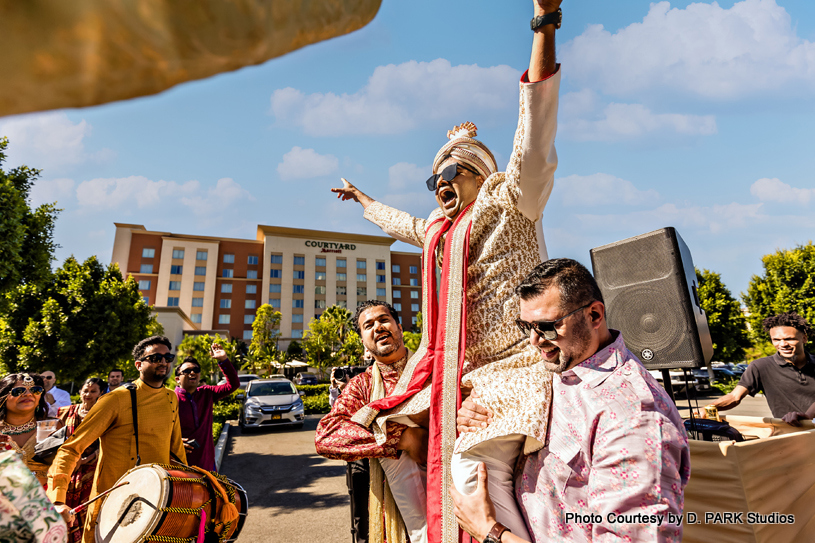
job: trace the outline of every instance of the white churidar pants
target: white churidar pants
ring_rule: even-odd
[[[403,452],[398,459],[379,458],[379,460],[397,506],[402,517],[411,543],[427,543],[426,490],[426,484],[427,474],[425,466],[421,466],[411,459],[408,454]]]
[[[459,492],[466,495],[472,494],[477,489],[477,463],[484,462],[488,472],[488,493],[495,507],[497,521],[503,524],[515,535],[527,541],[532,541],[515,498],[513,475],[516,462],[521,453],[526,437],[520,434],[513,434],[506,436],[494,438],[479,444],[464,453],[452,455],[451,472],[454,484]]]

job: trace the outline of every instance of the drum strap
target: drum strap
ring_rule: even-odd
[[[136,444],[136,466],[141,464],[139,449],[138,417],[136,389],[136,386],[131,383],[129,383],[123,386],[129,389],[131,399],[134,433]]]

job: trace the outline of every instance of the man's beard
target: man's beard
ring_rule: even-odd
[[[390,344],[386,345],[380,349],[376,341],[374,341],[372,345],[366,347],[371,353],[376,358],[383,358],[389,355],[398,350],[402,347],[403,343],[403,339],[398,339],[391,334],[391,338],[393,338],[394,342]]]
[[[558,363],[544,362],[544,367],[548,370],[554,373],[560,374],[568,369],[573,362],[576,355],[575,353],[584,353],[590,345],[591,339],[591,333],[588,324],[582,319],[578,319],[572,332],[573,338],[573,347],[570,353],[565,352],[559,346]]]

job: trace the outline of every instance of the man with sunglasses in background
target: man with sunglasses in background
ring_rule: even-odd
[[[226,352],[220,344],[216,342],[211,345],[210,356],[215,359],[227,380],[226,384],[215,386],[200,383],[201,366],[194,357],[189,356],[175,369],[175,378],[177,385],[175,392],[178,398],[182,435],[189,465],[197,466],[210,471],[216,471],[213,438],[212,440],[213,406],[216,401],[226,397],[239,388],[240,384],[237,372],[229,360]]]
[[[171,354],[172,345],[167,337],[153,336],[139,342],[133,349],[133,357],[140,376],[132,385],[124,386],[101,396],[74,433],[59,450],[48,473],[48,496],[68,523],[71,519],[70,510],[64,503],[71,476],[84,450],[99,438],[100,442],[99,458],[90,497],[110,489],[121,476],[138,464],[160,463],[168,464],[172,456],[186,464],[186,457],[178,411],[178,399],[175,393],[163,385],[170,374],[175,355]],[[95,542],[96,518],[102,501],[90,505],[83,533],[83,543]],[[138,418],[138,454],[134,426],[130,386],[135,386]]]
[[[662,387],[626,347],[621,332],[608,329],[602,295],[588,269],[572,259],[554,259],[540,264],[515,290],[520,299],[520,318],[516,323],[537,350],[544,365],[554,374],[551,410],[544,448],[527,457],[515,481],[515,495],[530,529],[531,539],[519,538],[515,533],[504,533],[491,502],[486,469],[479,467],[477,491],[467,497],[452,489],[460,526],[481,542],[489,534],[502,543],[558,541],[618,541],[647,542],[682,541],[682,523],[667,519],[669,513],[679,516],[683,509],[683,491],[690,475],[690,454],[682,418]],[[490,413],[470,398],[463,403],[458,419],[459,432],[466,433],[491,426]]]
[[[49,407],[49,417],[57,417],[59,408],[71,405],[70,393],[56,387],[56,377],[53,371],[48,370],[40,373],[45,386],[46,402]]]
[[[541,398],[550,395],[551,379],[526,339],[518,335],[514,320],[519,308],[512,288],[547,256],[541,223],[544,208],[552,190],[557,160],[554,146],[560,73],[555,57],[555,33],[561,21],[560,0],[533,1],[532,50],[528,71],[521,77],[519,118],[512,153],[505,173],[499,172],[494,156],[484,143],[476,139],[476,125],[468,122],[454,128],[433,161],[432,174],[426,183],[439,206],[425,221],[377,202],[343,179],[343,187],[331,190],[344,200],[354,200],[364,206],[364,216],[394,238],[423,248],[423,343],[407,365],[395,393],[360,410],[353,421],[373,428],[380,439],[388,438],[386,420],[408,415],[429,426],[428,473],[428,538],[431,543],[458,541],[458,531],[448,491],[454,454],[496,457],[494,482],[501,477],[507,509],[515,509],[516,530],[524,530],[511,492],[512,458],[522,452],[531,452],[542,447],[548,410],[541,408]],[[477,391],[483,402],[500,415],[489,429],[456,437],[455,421],[458,398],[471,387]],[[474,486],[476,474],[461,472],[461,484]],[[463,86],[462,92],[478,92]]]

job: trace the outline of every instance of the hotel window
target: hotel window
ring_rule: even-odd
[[[326,287],[324,286],[316,286],[315,289],[315,294],[318,295],[325,295],[326,293]]]
[[[222,272],[222,277],[227,278],[233,278],[234,274],[234,270],[232,269],[223,269]]]
[[[419,304],[411,304],[411,311],[413,312],[417,312],[421,309],[420,308]]]
[[[314,304],[315,309],[325,309],[326,307],[326,300],[315,300],[315,306]]]
[[[367,297],[367,288],[365,287],[357,287],[357,297]]]
[[[280,309],[281,303],[280,304],[280,299],[271,299],[270,298],[269,303],[272,307],[276,309]]]
[[[305,257],[303,256],[295,256],[294,259],[294,265],[297,266],[304,266],[305,264]]]
[[[270,278],[281,278],[282,276],[282,270],[281,270],[274,269],[270,270]]]
[[[410,266],[409,269],[410,274],[416,274],[418,273],[418,269],[417,266]]]
[[[401,279],[398,277],[393,277],[393,282],[392,284],[397,286],[401,285]]]
[[[256,294],[257,292],[257,285],[246,285],[246,293],[249,294]]]
[[[221,314],[218,319],[218,323],[221,324],[230,324],[230,315],[228,314]]]
[[[206,274],[206,267],[204,266],[197,266],[196,265],[194,274],[198,276],[205,276]]]
[[[169,297],[168,299],[167,306],[170,307],[178,307],[179,305],[179,298],[177,297]]]
[[[384,275],[377,275],[376,278],[377,276],[376,282],[379,283],[385,283],[386,281],[386,276]]]
[[[376,295],[379,296],[386,296],[386,289],[384,288],[377,288],[376,291]]]
[[[385,266],[385,262],[378,262],[380,261],[376,262],[376,269],[379,270],[383,271],[386,269]]]
[[[192,307],[203,307],[204,303],[204,299],[201,297],[195,297],[193,298],[192,299]]]
[[[155,254],[155,249],[153,248],[144,248],[142,252],[142,257],[145,258],[154,258]]]
[[[295,308],[304,308],[304,300],[300,299],[295,299],[293,300],[292,301],[292,307]]]
[[[315,260],[315,266],[320,267],[325,267],[326,265],[326,259],[323,257],[316,257]]]
[[[303,336],[303,330],[292,330],[291,333],[291,337],[294,339],[301,339]]]
[[[257,256],[252,255],[248,256],[248,262],[247,260],[248,265],[257,265],[259,260],[258,256]]]
[[[248,314],[244,316],[244,324],[253,324],[255,319],[255,316],[251,314]]]
[[[208,259],[208,251],[197,251],[196,254],[196,260],[200,260],[205,261]]]
[[[402,307],[401,308],[401,303],[394,303],[393,306],[395,311],[401,311]]]
[[[174,249],[172,253],[172,258],[175,259],[183,259],[184,257],[185,251],[182,249]]]
[[[416,316],[412,316],[411,319],[412,323],[414,326],[417,325],[417,318]]]
[[[221,286],[221,293],[232,293],[232,284],[230,283],[223,283]]]
[[[304,322],[304,318],[303,314],[293,314],[292,317],[292,323],[302,323]]]
[[[231,307],[231,299],[221,299],[220,302],[220,308],[226,309],[230,309]]]
[[[194,282],[193,285],[193,290],[196,291],[204,291],[205,289],[205,282]]]
[[[258,274],[257,270],[248,270],[247,273],[247,279],[257,279]]]
[[[413,299],[418,299],[419,297],[419,291],[413,290],[412,290],[410,294],[410,297]]]
[[[169,290],[175,291],[180,290],[181,285],[181,281],[170,281],[169,284]]]
[[[347,293],[347,287],[345,286],[337,286],[336,289],[336,294],[339,295],[345,296]]]
[[[410,286],[418,286],[418,279],[416,278],[410,278]]]
[[[234,254],[224,254],[223,259],[223,263],[234,263]]]
[[[347,263],[346,259],[338,259],[337,258],[336,263],[337,268],[345,268],[347,267]]]
[[[338,300],[336,303],[336,305],[342,308],[347,308],[347,301],[345,300]]]
[[[367,267],[367,262],[364,260],[358,260],[356,264],[357,264],[357,269],[366,269]]]
[[[141,264],[140,269],[140,273],[143,274],[152,274],[153,272],[153,265],[151,264]]]
[[[171,265],[171,269],[170,273],[175,275],[179,275],[182,274],[183,269],[183,265]]]
[[[270,263],[273,264],[282,264],[283,262],[283,256],[279,254],[272,254],[270,258]]]
[[[301,279],[301,280],[305,278],[305,271],[299,270],[295,270],[293,273],[293,278],[296,279]]]
[[[243,339],[246,340],[251,340],[253,335],[253,330],[244,330],[243,333]]]
[[[315,280],[319,281],[323,281],[326,280],[326,272],[322,271],[317,271],[319,272],[315,272]]]
[[[192,314],[190,317],[192,322],[198,324],[202,323],[202,314],[198,313],[196,314]]]
[[[398,265],[394,264],[393,266],[392,264],[392,273],[400,273],[400,265]]]
[[[279,284],[270,284],[269,287],[269,292],[272,293],[280,293],[281,291],[281,285]]]
[[[245,300],[245,309],[255,309],[256,307],[256,301],[254,300]]]
[[[367,280],[367,275],[365,274],[357,274],[357,281],[360,282],[366,282]]]
[[[138,284],[138,288],[141,290],[150,290],[151,286],[151,281],[149,280],[139,280]]]
[[[149,305],[149,298],[145,296],[141,298],[146,305]]]
[[[301,294],[305,292],[305,288],[304,285],[293,285],[293,293],[296,294]]]
[[[401,294],[402,294],[400,290],[394,290],[392,293],[394,299],[401,298]]]
[[[347,274],[345,273],[337,273],[336,281],[346,281],[347,279]]]

